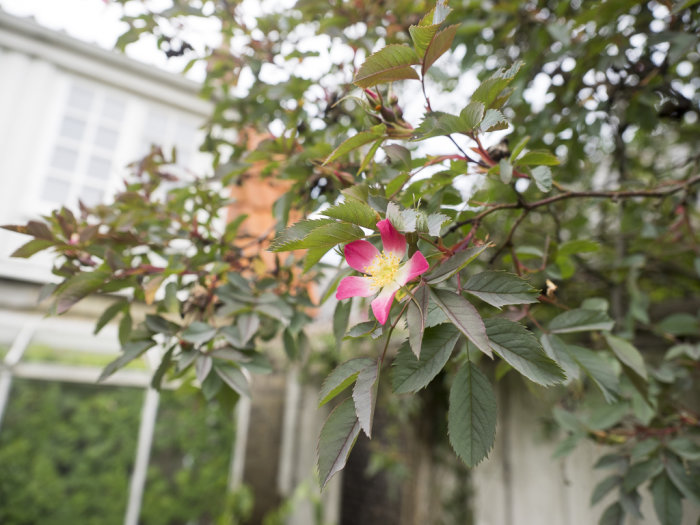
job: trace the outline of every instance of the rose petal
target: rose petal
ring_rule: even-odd
[[[426,272],[429,268],[429,264],[421,252],[417,250],[410,260],[403,264],[399,269],[396,276],[396,281],[401,287],[418,276]]]
[[[372,286],[370,279],[366,277],[354,276],[349,276],[342,279],[338,286],[336,293],[336,299],[340,300],[352,297],[368,297],[376,293],[377,289],[376,287]]]
[[[384,252],[390,252],[396,255],[400,260],[406,254],[406,241],[404,236],[395,229],[389,219],[385,219],[378,222],[377,225],[382,239]]]
[[[352,268],[361,272],[366,272],[366,269],[371,263],[374,258],[380,254],[376,247],[366,240],[357,240],[347,244],[344,249],[344,254],[347,262]]]
[[[378,322],[383,325],[387,321],[395,295],[399,288],[399,286],[392,283],[391,285],[385,286],[380,293],[371,303],[372,310]]]

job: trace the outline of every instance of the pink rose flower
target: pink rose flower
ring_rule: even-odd
[[[365,240],[354,241],[346,245],[344,249],[345,258],[349,266],[368,276],[347,276],[339,284],[336,294],[338,300],[354,297],[369,297],[379,292],[377,296],[371,303],[372,311],[381,325],[386,323],[396,293],[404,285],[429,269],[429,264],[421,252],[417,251],[409,260],[402,264],[407,248],[405,237],[394,228],[389,219],[385,219],[377,223],[384,249],[381,253],[369,242]]]

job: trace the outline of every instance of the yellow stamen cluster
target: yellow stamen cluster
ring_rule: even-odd
[[[384,252],[375,256],[370,265],[366,267],[366,273],[369,274],[373,286],[381,288],[395,281],[400,265],[400,258],[390,252]]]

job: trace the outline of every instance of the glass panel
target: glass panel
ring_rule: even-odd
[[[87,175],[93,178],[107,180],[110,178],[111,165],[111,161],[107,159],[100,157],[92,156],[89,160],[87,170]]]
[[[85,128],[85,124],[82,120],[67,116],[66,116],[62,122],[60,134],[64,137],[77,140],[81,140],[83,136]]]
[[[111,150],[115,148],[118,138],[118,132],[112,129],[104,127],[99,127],[96,134],[95,139],[95,144],[101,147],[106,148]]]
[[[234,439],[234,424],[231,410],[214,402],[208,403],[185,389],[174,391],[163,391],[161,395],[140,519],[139,523],[143,525],[182,524],[202,525],[216,523],[218,518],[225,514],[228,495],[227,484]]]
[[[104,195],[104,193],[102,190],[86,186],[81,189],[79,198],[85,205],[89,206],[93,206],[102,203]]]
[[[125,101],[111,96],[107,96],[104,101],[102,116],[109,119],[116,121],[121,121],[125,110]]]
[[[57,146],[54,150],[51,162],[52,166],[63,170],[70,171],[74,169],[76,165],[78,156],[78,152],[65,147]]]
[[[68,199],[70,188],[70,183],[60,179],[50,177],[45,180],[42,192],[42,198],[47,201],[61,204],[65,204]]]
[[[142,389],[134,389],[37,381],[14,378],[0,436],[0,521],[7,524],[34,523],[45,525],[81,524],[94,525],[122,525],[127,504],[130,476],[134,461],[143,393]]]
[[[94,98],[94,91],[83,86],[73,85],[68,98],[68,106],[85,111],[89,111],[92,105]]]

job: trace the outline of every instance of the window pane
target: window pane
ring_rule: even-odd
[[[77,140],[81,140],[83,136],[85,128],[85,123],[81,120],[71,117],[66,116],[62,122],[60,134],[64,137]]]
[[[118,132],[109,128],[99,127],[96,134],[95,139],[95,144],[101,147],[113,150],[117,144],[118,136]]]
[[[92,178],[97,179],[108,180],[110,176],[111,168],[111,161],[107,159],[100,157],[92,156],[89,160],[87,170],[87,175]]]
[[[42,192],[42,198],[47,201],[65,205],[68,199],[70,188],[69,182],[60,179],[49,177],[45,180]]]
[[[102,190],[86,186],[81,190],[79,199],[86,205],[91,206],[99,204],[103,201],[104,192]]]
[[[113,97],[109,96],[105,98],[102,113],[103,117],[116,121],[121,121],[125,110],[125,103],[123,100]]]
[[[128,497],[130,474],[133,468],[143,395],[143,390],[39,381],[16,378],[13,382],[0,436],[0,523],[33,523],[45,525],[75,524],[104,525],[119,525],[123,523]]]
[[[86,111],[89,111],[92,105],[94,98],[94,91],[83,86],[73,85],[69,94],[68,103],[70,107]]]
[[[68,171],[74,170],[77,162],[78,155],[77,151],[65,147],[57,146],[54,150],[53,156],[51,160],[51,164],[53,167]]]

